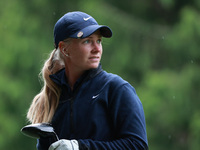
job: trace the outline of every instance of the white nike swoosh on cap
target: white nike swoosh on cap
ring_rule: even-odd
[[[98,97],[100,95],[98,94],[94,96],[92,96],[92,99],[94,99]]]
[[[87,18],[82,18],[86,21],[88,20],[93,17],[89,17]]]

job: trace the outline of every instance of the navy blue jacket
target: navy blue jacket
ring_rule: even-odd
[[[66,80],[66,78],[64,69],[49,77],[62,88],[62,92],[59,105],[52,120],[52,124],[55,129],[55,131],[60,139],[75,139],[78,141],[80,150],[129,150],[144,150],[148,149],[147,138],[144,113],[142,105],[133,87],[127,82],[120,77],[102,70],[100,65],[98,68],[87,71],[76,83],[72,92]],[[39,139],[37,146],[38,150],[47,150],[51,143],[51,139]]]

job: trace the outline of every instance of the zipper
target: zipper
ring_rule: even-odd
[[[75,98],[80,88],[83,84],[85,80],[84,78],[82,81],[82,83],[81,81],[75,90],[74,90],[71,98],[70,99],[70,124],[71,134],[74,134],[74,115],[73,110],[74,112],[73,106]]]
[[[88,81],[88,78],[92,78],[95,76],[91,76],[91,73],[88,74],[84,77],[82,81],[80,81],[80,82],[73,92],[72,97],[70,99],[70,124],[71,134],[74,134],[74,124],[73,120],[74,121],[73,119],[74,115],[73,110],[73,106],[75,98],[80,88],[87,79]],[[97,69],[95,69],[97,73],[95,73],[95,75],[99,74],[102,70],[100,65]]]
[[[70,103],[70,127],[72,135],[74,132],[74,128],[73,123],[74,125],[73,120],[73,106],[74,98],[71,98]]]

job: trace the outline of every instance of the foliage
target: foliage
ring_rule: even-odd
[[[178,149],[187,150],[196,150],[200,148],[200,121],[199,98],[200,80],[199,76],[200,72],[200,52],[198,49],[200,45],[199,41],[200,37],[200,11],[199,13],[200,3],[198,0],[192,0],[174,1],[170,0],[130,1],[126,0],[122,1],[106,0],[93,1],[87,0],[83,1],[79,0],[69,1],[60,0],[56,1],[52,0],[32,0],[28,1],[24,0],[8,0],[6,1],[0,1],[0,28],[1,38],[0,43],[1,47],[0,64],[0,95],[2,100],[0,102],[0,119],[2,120],[0,124],[0,149],[18,150],[27,149],[35,149],[35,145],[36,141],[23,136],[20,132],[21,127],[28,123],[25,118],[27,110],[35,94],[39,92],[41,86],[37,76],[44,61],[53,48],[53,32],[54,22],[65,13],[69,11],[79,10],[91,14],[99,23],[109,25],[113,31],[113,37],[110,39],[103,39],[104,54],[101,63],[106,71],[118,74],[131,83],[135,88],[143,104],[146,118],[149,146],[153,150],[167,149],[174,150]]]

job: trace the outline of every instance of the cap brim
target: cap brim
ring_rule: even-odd
[[[91,35],[98,30],[99,30],[102,36],[108,38],[112,37],[112,33],[111,29],[107,26],[99,25],[93,25],[89,26],[85,28],[84,28],[71,36],[69,37],[74,38],[85,38]],[[78,36],[81,35],[78,33],[82,32],[82,36]]]

